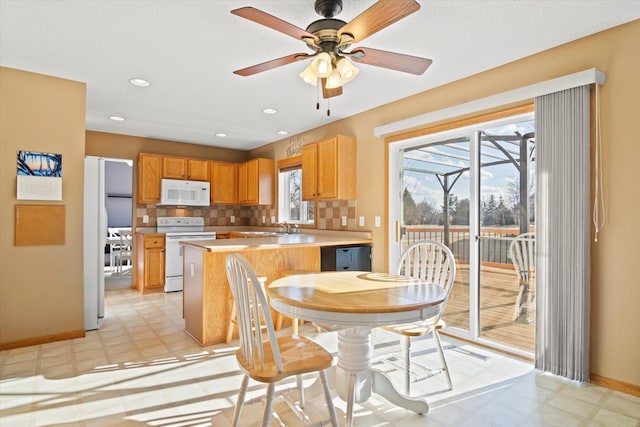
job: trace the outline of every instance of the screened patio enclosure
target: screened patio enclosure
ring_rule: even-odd
[[[425,239],[441,241],[451,249],[456,259],[458,270],[456,281],[444,315],[448,326],[461,330],[472,337],[490,341],[502,346],[530,353],[534,352],[535,314],[535,269],[530,265],[526,285],[519,273],[517,258],[510,255],[510,246],[517,236],[526,233],[535,233],[535,131],[534,121],[527,119],[497,126],[482,128],[404,148],[402,156],[402,223],[400,228],[401,244],[403,249],[413,242]]]

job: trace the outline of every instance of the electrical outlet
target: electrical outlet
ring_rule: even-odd
[[[374,219],[375,227],[381,227],[381,217],[379,216],[375,216]]]
[[[359,226],[362,227],[365,225],[365,217],[363,216],[359,216]]]
[[[341,222],[342,226],[347,226],[347,216],[342,216],[341,218]]]
[[[230,223],[233,224],[235,223],[235,217],[236,216],[232,215],[230,217]]]
[[[149,215],[143,215],[142,222],[146,224],[149,223]]]
[[[266,222],[266,216],[263,215],[262,218],[262,223],[265,224]]]

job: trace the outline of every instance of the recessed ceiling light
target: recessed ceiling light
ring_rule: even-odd
[[[225,133],[219,132],[214,134],[216,135],[214,136],[219,137],[225,137],[228,135]]]
[[[289,132],[285,130],[278,130],[276,133],[276,134],[281,135],[285,135],[289,134]]]
[[[132,85],[142,87],[146,87],[150,85],[150,82],[141,78],[132,78],[128,80]]]
[[[273,108],[264,108],[262,111],[263,113],[268,114],[275,114],[279,111],[277,109]]]
[[[108,118],[114,121],[125,121],[125,118],[121,116],[113,115],[112,115]]]

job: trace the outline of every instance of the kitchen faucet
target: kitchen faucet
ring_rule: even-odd
[[[283,223],[278,223],[287,234],[291,234],[291,226],[285,221],[281,222]]]

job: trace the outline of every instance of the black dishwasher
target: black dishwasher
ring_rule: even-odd
[[[367,271],[371,271],[371,245],[345,245],[343,246],[331,246],[321,247],[321,271],[340,271],[344,270]]]

